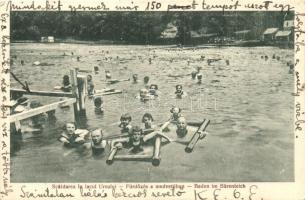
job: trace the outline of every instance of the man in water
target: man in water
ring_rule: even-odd
[[[105,152],[106,144],[107,146],[107,141],[105,140],[103,140],[103,133],[102,129],[97,129],[91,132],[91,141],[92,139],[91,146],[92,154],[96,156],[103,154]]]
[[[187,123],[185,118],[183,117],[179,117],[177,121],[177,128],[176,132],[178,137],[181,138],[186,136],[187,132]]]
[[[87,130],[76,129],[76,127],[75,123],[71,122],[67,122],[65,126],[64,131],[61,135],[58,140],[62,142],[66,147],[75,147],[85,142],[85,139],[84,139],[88,132]]]

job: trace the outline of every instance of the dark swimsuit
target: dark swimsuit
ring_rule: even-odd
[[[128,143],[129,148],[130,147],[133,147],[131,151],[133,152],[131,153],[138,153],[143,151],[143,146],[144,142],[143,138],[141,138],[139,143],[138,144],[134,144],[134,143],[133,139],[130,139]]]
[[[183,129],[181,130],[177,129],[176,132],[178,137],[180,138],[185,137],[188,131],[186,130],[188,129]]]
[[[92,151],[93,155],[97,156],[103,154],[105,150],[105,148],[99,147],[98,148],[93,146],[92,147]]]

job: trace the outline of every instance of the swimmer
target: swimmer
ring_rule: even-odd
[[[94,98],[94,100],[95,112],[99,114],[104,112],[104,106],[103,102],[102,97],[98,97]]]
[[[103,139],[103,133],[102,129],[97,129],[91,132],[91,147],[92,153],[95,157],[96,156],[103,154],[107,145],[107,141]]]
[[[226,65],[230,65],[230,61],[228,60],[226,60]]]
[[[24,60],[21,60],[21,65],[24,65],[25,64]]]
[[[197,75],[198,72],[196,71],[192,71],[191,75],[192,79],[195,79]]]
[[[272,59],[275,59],[276,57],[275,53],[274,55],[273,53]]]
[[[290,64],[289,67],[289,72],[291,75],[294,71],[294,64]]]
[[[181,109],[177,107],[173,107],[170,111],[172,113],[171,117],[171,121],[174,123],[177,122],[178,118],[182,116],[181,112],[182,110]]]
[[[137,83],[138,81],[138,74],[133,74],[132,79],[133,77],[133,83]]]
[[[77,56],[77,61],[80,61],[80,56]]]
[[[130,131],[132,127],[130,123],[131,123],[132,119],[129,113],[126,113],[122,115],[120,119],[120,123],[119,127],[121,128],[121,133],[130,133]]]
[[[145,76],[144,79],[144,84],[148,84],[149,80],[149,76]]]
[[[33,116],[32,118],[31,116],[31,124],[33,128],[40,129],[40,131],[43,129],[46,122],[46,115],[45,113],[41,113],[41,114]],[[30,107],[32,109],[37,108],[42,106],[42,105],[39,101],[35,100],[33,100],[32,102],[31,100]]]
[[[142,118],[142,123],[144,123],[144,129],[151,129],[155,127],[153,124],[154,119],[153,118],[151,114],[149,113],[145,113]]]
[[[149,64],[152,64],[152,58],[149,58]]]
[[[98,74],[99,73],[99,69],[98,66],[95,66],[94,69],[95,74]]]
[[[92,79],[92,75],[88,74],[90,75],[87,75],[87,92],[89,96],[93,96],[95,92],[94,88],[94,84]]]
[[[112,141],[112,145],[110,145],[114,148],[120,148],[124,147],[125,148],[129,148],[129,151],[133,153],[139,153],[143,151],[143,147],[146,143],[147,141],[151,139],[156,135],[159,133],[156,131],[155,131],[144,136],[143,135],[143,131],[140,127],[136,126],[131,129],[131,132],[128,138],[124,138],[115,140]]]
[[[159,95],[158,89],[158,85],[154,84],[151,84],[149,90],[149,94],[156,97]]]
[[[175,93],[177,98],[181,98],[186,96],[186,93],[183,91],[182,86],[183,85],[176,85],[176,89]]]
[[[67,122],[65,126],[64,131],[61,135],[58,140],[62,142],[66,147],[75,147],[84,143],[85,141],[85,139],[84,139],[88,132],[87,130],[76,129],[76,126],[74,122]]]
[[[144,88],[139,91],[139,95],[135,97],[138,99],[140,99],[140,101],[145,102],[153,98],[154,97],[150,95],[148,90]]]
[[[109,70],[105,70],[105,75],[106,79],[111,79],[111,74]]]
[[[183,117],[179,117],[177,120],[177,128],[176,132],[178,137],[181,138],[186,136],[187,132],[187,123],[185,118]]]
[[[269,60],[268,59],[268,56],[266,54],[265,56],[265,61]]]
[[[70,85],[70,80],[68,75],[64,75],[63,78],[62,86],[63,85],[61,88],[62,91],[67,92],[71,92],[72,88],[71,83]]]
[[[198,82],[196,83],[201,84],[202,82],[202,74],[197,74],[197,78]]]

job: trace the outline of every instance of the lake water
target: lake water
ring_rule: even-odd
[[[61,84],[63,75],[69,75],[69,70],[76,67],[93,71],[94,66],[99,66],[100,74],[92,74],[96,89],[107,87],[124,90],[123,94],[104,96],[105,110],[104,116],[95,114],[92,101],[86,98],[87,116],[87,128],[103,128],[105,135],[118,134],[119,130],[117,123],[122,113],[129,112],[132,117],[132,124],[141,126],[141,117],[146,112],[152,113],[156,124],[162,123],[169,118],[171,106],[176,105],[181,106],[183,115],[190,121],[199,121],[205,118],[212,120],[207,129],[209,134],[204,140],[199,141],[193,152],[189,154],[185,153],[182,145],[172,142],[161,149],[161,166],[155,167],[148,162],[129,162],[117,161],[110,166],[105,163],[106,157],[97,159],[90,156],[83,156],[79,152],[65,149],[57,140],[65,123],[73,120],[73,108],[56,110],[56,124],[47,124],[42,134],[24,134],[20,149],[11,159],[11,182],[165,182],[260,181],[294,181],[294,144],[293,121],[294,98],[291,94],[293,90],[293,75],[288,73],[289,69],[286,64],[288,61],[293,62],[293,50],[273,47],[230,47],[182,48],[167,46],[112,46],[77,44],[11,44],[11,56],[17,55],[10,69],[23,81],[28,81],[32,90],[53,91],[54,86]],[[150,76],[150,83],[157,83],[161,93],[159,99],[145,104],[134,98],[140,89],[144,87],[143,76]],[[139,83],[123,82],[106,86],[104,69],[110,70],[113,78],[123,79],[132,77],[133,72],[139,75]],[[199,84],[188,75],[197,67],[202,67],[203,83]],[[184,90],[189,96],[180,100],[175,99],[175,84],[182,84]],[[57,101],[60,98],[52,98],[32,96],[29,98],[38,100],[44,104]],[[32,66],[35,61],[55,64],[51,66]],[[11,77],[11,87],[21,87]],[[208,65],[206,59],[222,59]],[[260,57],[266,55],[270,58],[266,60]],[[281,59],[272,59],[273,54]],[[25,63],[22,67],[20,63],[22,59]],[[200,60],[201,56],[205,56],[205,60]],[[229,60],[230,64],[226,64],[225,60]],[[171,75],[187,75],[175,77]],[[152,63],[148,64],[151,57]],[[80,61],[76,60],[80,55]]]

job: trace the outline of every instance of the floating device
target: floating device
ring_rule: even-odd
[[[206,129],[210,122],[210,120],[206,119],[205,119],[201,125],[193,136],[188,145],[186,146],[185,151],[185,152],[190,153],[192,152],[194,148],[198,141],[198,140],[202,139],[207,135],[203,133]]]

